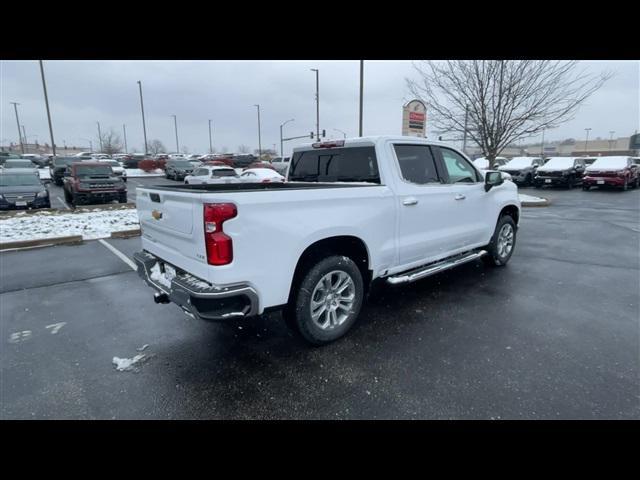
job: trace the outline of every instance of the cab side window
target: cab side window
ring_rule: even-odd
[[[476,171],[470,163],[466,159],[456,152],[447,148],[440,147],[440,151],[442,155],[444,165],[448,175],[448,183],[474,183],[480,181],[480,180]]]
[[[440,183],[440,179],[436,167],[435,160],[430,147],[426,145],[418,145],[396,144],[394,148],[401,172],[403,178],[408,182],[420,185],[432,183]]]

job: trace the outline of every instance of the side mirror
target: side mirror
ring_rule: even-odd
[[[485,183],[484,187],[486,193],[492,188],[500,185],[504,183],[504,179],[500,171],[487,171],[485,175]]]

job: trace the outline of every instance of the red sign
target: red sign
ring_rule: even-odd
[[[425,119],[425,115],[424,113],[416,112],[409,112],[409,120],[412,121],[416,121],[423,122]]]

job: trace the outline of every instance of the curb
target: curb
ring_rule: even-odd
[[[521,202],[521,206],[524,207],[538,207],[538,208],[542,207],[546,207],[550,205],[551,203],[548,199],[544,199],[545,201],[544,203],[534,202]]]
[[[95,210],[124,210],[133,209],[136,207],[135,203],[125,203],[123,204],[107,204],[85,205],[70,209],[52,208],[44,208],[28,210],[13,210],[0,212],[0,219],[5,218],[14,217],[19,214],[23,214],[27,216],[33,215],[37,215],[38,213],[49,212],[52,214],[66,214],[83,213]]]
[[[129,238],[142,235],[141,234],[141,229],[136,229],[111,232],[110,238]]]
[[[68,244],[79,244],[83,243],[83,237],[79,235],[74,236],[58,237],[34,240],[29,240],[0,243],[0,251],[5,250],[44,246],[48,246]]]

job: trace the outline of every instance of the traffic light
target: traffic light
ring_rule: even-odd
[[[314,137],[314,132],[310,132],[310,138],[313,139]]]
[[[326,137],[326,131],[324,128],[322,132],[322,137]]]

